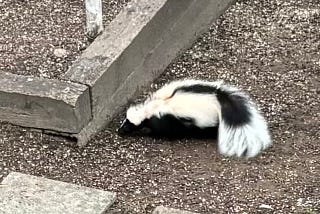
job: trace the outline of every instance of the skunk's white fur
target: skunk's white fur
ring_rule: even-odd
[[[271,145],[271,139],[266,122],[254,103],[249,98],[247,95],[236,88],[225,84],[221,81],[213,82],[198,80],[181,80],[174,81],[164,86],[154,93],[144,103],[129,107],[127,114],[127,119],[132,123],[137,126],[142,123],[145,119],[149,119],[154,116],[160,118],[165,114],[171,114],[177,117],[188,118],[192,118],[196,126],[200,128],[210,127],[214,127],[218,126],[218,145],[220,153],[227,156],[236,156],[241,157],[244,153],[248,157],[253,157]],[[250,116],[250,121],[244,124],[233,126],[227,123],[221,112],[221,104],[217,97],[217,93],[195,93],[188,91],[176,91],[176,88],[192,86],[194,85],[210,86],[225,93],[237,96],[244,100],[244,105]]]

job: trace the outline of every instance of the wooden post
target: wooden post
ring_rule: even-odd
[[[102,12],[102,0],[85,0],[86,14],[86,33],[89,38],[92,39],[97,38],[95,37],[103,31]]]

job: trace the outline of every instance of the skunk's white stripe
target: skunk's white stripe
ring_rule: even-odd
[[[187,118],[193,118],[196,126],[201,127],[213,127],[218,125],[219,118],[218,115],[218,111],[215,111],[213,108],[220,109],[219,103],[216,98],[215,94],[205,94],[183,93],[176,93],[173,98],[167,100],[163,105],[159,107],[158,111],[160,112],[160,115],[165,114],[170,114],[174,115],[178,117]]]
[[[180,87],[185,86],[189,86],[198,84],[203,85],[207,85],[219,88],[223,85],[223,81],[218,81],[212,82],[200,80],[187,79],[185,80],[181,80],[173,81],[165,85],[161,88],[155,92],[151,95],[151,99],[162,99],[164,100],[169,98],[173,94],[174,90]]]
[[[134,107],[130,107],[127,112],[127,117],[132,124],[139,125],[144,119],[148,119],[153,116],[160,117],[165,114],[170,114],[174,115],[178,117],[193,118],[195,122],[198,127],[213,127],[218,125],[219,118],[218,114],[220,107],[219,103],[216,98],[215,94],[205,94],[183,93],[177,93],[171,99],[163,100],[150,100],[142,105],[139,105]]]

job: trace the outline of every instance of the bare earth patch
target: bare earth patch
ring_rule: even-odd
[[[112,123],[84,148],[78,148],[65,139],[46,135],[27,129],[5,124],[1,124],[0,141],[0,181],[12,170],[73,183],[118,192],[118,199],[110,213],[150,213],[156,205],[161,205],[204,213],[320,213],[320,134],[319,129],[320,111],[319,107],[320,65],[320,5],[318,1],[270,0],[254,1],[242,1],[234,6],[206,33],[194,43],[192,47],[173,62],[159,79],[138,98],[143,99],[148,92],[154,90],[169,80],[186,77],[203,78],[212,80],[221,79],[239,86],[250,93],[256,99],[269,122],[274,144],[271,148],[257,157],[249,160],[229,158],[225,158],[218,154],[215,140],[182,139],[175,141],[158,140],[146,137],[120,138],[115,131],[123,117],[123,112]]]
[[[17,74],[39,76],[49,78],[58,78],[68,70],[72,63],[90,43],[85,35],[85,8],[84,1],[70,0],[66,1],[62,0],[29,0],[27,1],[13,0],[8,1],[4,0],[0,0],[0,72],[9,72]],[[104,24],[108,24],[120,11],[121,9],[129,0],[103,0],[103,15]],[[63,54],[55,54],[61,49],[66,53]]]

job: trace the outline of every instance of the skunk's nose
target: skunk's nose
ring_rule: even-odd
[[[119,135],[125,135],[131,133],[137,129],[137,126],[136,126],[127,119],[125,119],[117,131]]]

